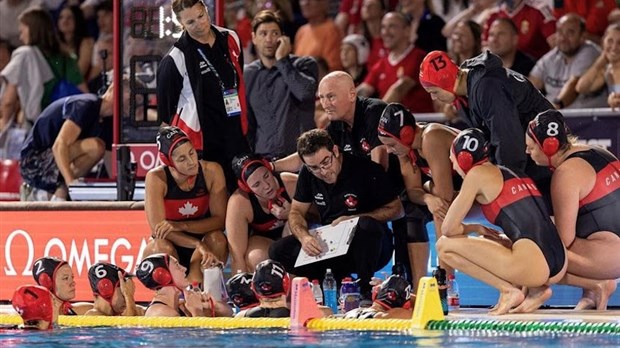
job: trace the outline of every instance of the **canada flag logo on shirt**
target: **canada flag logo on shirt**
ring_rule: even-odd
[[[365,138],[360,141],[362,150],[366,153],[368,153],[371,149],[370,150],[370,145]]]
[[[178,211],[180,214],[188,217],[195,214],[198,210],[198,207],[194,206],[191,202],[187,201],[186,201],[184,205],[180,207]]]
[[[351,210],[356,208],[358,204],[358,199],[356,195],[354,194],[346,194],[345,196],[345,200],[344,202],[347,207]]]

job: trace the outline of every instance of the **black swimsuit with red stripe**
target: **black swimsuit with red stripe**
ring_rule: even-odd
[[[600,231],[611,231],[620,237],[620,161],[611,154],[606,151],[597,148],[593,148],[585,151],[576,152],[568,156],[567,159],[574,158],[579,158],[585,161],[592,166],[596,173],[596,180],[592,191],[585,197],[579,201],[579,207],[576,228],[576,236],[580,238],[587,238],[593,233]]]
[[[501,227],[506,235],[513,243],[524,238],[532,240],[541,250],[548,264],[550,271],[550,278],[560,272],[565,262],[565,254],[562,242],[555,226],[551,220],[542,196],[532,179],[523,174],[517,174],[505,167],[498,166],[502,174],[504,182],[502,190],[496,199],[492,202],[481,206],[484,215],[492,223]]]
[[[412,161],[413,165],[418,167],[420,169],[422,176],[422,181],[425,182],[432,179],[432,173],[428,161],[424,158],[422,158],[417,150],[411,150],[410,156]],[[453,169],[452,174],[453,190],[459,191],[462,185],[462,177],[456,173]]]
[[[204,173],[201,166],[196,177],[194,187],[188,191],[184,191],[179,187],[171,173],[169,167],[165,166],[164,169],[167,181],[167,192],[164,198],[165,212],[167,220],[176,221],[181,221],[196,220],[206,218],[210,216],[209,205],[209,193],[206,186]],[[175,248],[179,257],[179,263],[186,267],[188,271],[191,257],[195,249],[191,248],[187,248],[175,245]],[[199,240],[203,238],[203,234],[197,234],[186,232],[182,232],[188,235]]]
[[[274,240],[281,239],[286,220],[278,220],[273,214],[267,213],[264,211],[258,199],[255,195],[250,193],[248,196],[252,207],[253,215],[253,219],[250,225],[250,235],[256,235],[265,237]],[[286,199],[290,204],[291,200],[284,187],[284,184],[279,174],[274,174],[282,190],[280,194],[282,198]]]

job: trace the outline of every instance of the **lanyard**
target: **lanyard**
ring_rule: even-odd
[[[197,48],[198,52],[219,81],[222,91],[226,90],[224,83],[221,77],[215,68],[209,60],[204,53],[201,48]],[[228,58],[226,54],[224,57],[226,61],[232,68],[234,80],[233,90],[237,88],[237,73],[235,68],[231,61]]]

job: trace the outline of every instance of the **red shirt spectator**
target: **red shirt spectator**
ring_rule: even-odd
[[[586,19],[586,31],[590,34],[600,39],[604,33],[608,25],[608,14],[617,7],[615,0],[563,0],[562,2],[563,6],[559,6],[555,7],[553,12],[556,18],[559,18],[567,13],[575,13]]]
[[[490,26],[496,18],[504,17],[512,19],[519,31],[519,38],[518,49],[531,56],[538,59],[551,49],[546,39],[555,33],[555,19],[552,14],[551,9],[547,6],[537,4],[529,0],[524,0],[514,6],[512,10],[504,3],[495,11],[491,13],[484,26],[483,35],[483,43],[488,39],[488,33]]]

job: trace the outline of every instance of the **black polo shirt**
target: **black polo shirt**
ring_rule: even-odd
[[[357,97],[355,105],[354,119],[352,129],[345,121],[333,121],[326,129],[332,138],[335,144],[344,152],[351,153],[360,156],[369,156],[372,149],[382,144],[378,138],[377,129],[381,115],[387,104],[382,100],[373,98]]]
[[[321,224],[326,225],[341,216],[368,213],[392,201],[397,198],[397,194],[382,166],[363,157],[355,156],[342,152],[343,159],[342,168],[335,184],[328,184],[314,175],[304,166],[299,174],[294,200],[305,203],[313,203],[317,206],[321,219]]]

